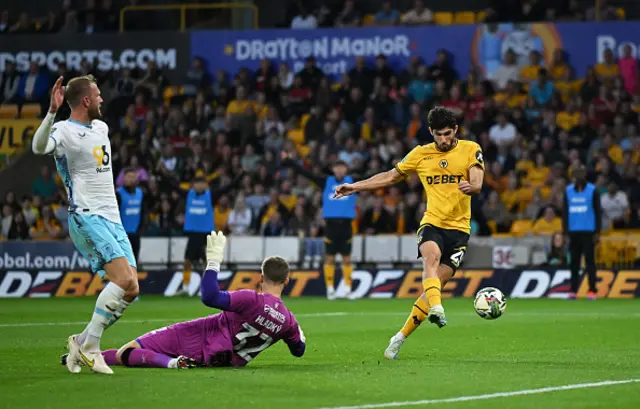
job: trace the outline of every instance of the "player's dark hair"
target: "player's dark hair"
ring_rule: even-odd
[[[131,167],[127,167],[124,171],[125,174],[132,173],[136,173],[137,175],[137,170],[135,168]]]
[[[64,98],[72,109],[79,105],[84,97],[89,95],[91,87],[91,85],[96,83],[96,80],[94,76],[89,74],[84,76],[72,78],[67,84],[65,88]]]
[[[434,130],[441,130],[446,128],[450,128],[454,129],[457,125],[455,116],[452,111],[444,107],[437,106],[429,111],[428,118],[428,123],[430,128]]]
[[[263,261],[262,266],[262,272],[264,275],[265,279],[275,283],[282,284],[285,282],[289,275],[290,268],[288,262],[281,257],[277,256],[270,256]]]

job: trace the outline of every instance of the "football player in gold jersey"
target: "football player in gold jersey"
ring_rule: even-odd
[[[427,197],[427,209],[421,221],[421,226],[417,232],[418,248],[418,256],[423,260],[423,284],[424,292],[414,304],[411,314],[402,329],[390,339],[390,343],[384,354],[386,359],[395,359],[406,338],[426,319],[442,328],[447,322],[441,300],[441,289],[453,275],[461,263],[465,254],[470,232],[471,210],[471,195],[479,193],[482,187],[484,175],[484,162],[482,150],[477,143],[465,140],[459,140],[456,135],[458,130],[454,114],[446,108],[436,107],[429,112],[428,119],[429,129],[436,142],[414,148],[405,158],[392,169],[378,174],[368,179],[354,183],[341,185],[336,188],[336,197],[342,197],[366,190],[375,190],[398,183],[412,173],[417,173],[424,187]]]

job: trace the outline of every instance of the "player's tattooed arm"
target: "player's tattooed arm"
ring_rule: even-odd
[[[405,178],[396,167],[388,171],[379,173],[367,179],[351,184],[344,184],[337,187],[334,196],[335,198],[339,198],[353,194],[361,191],[374,190],[393,185],[403,180]]]
[[[484,170],[479,166],[474,166],[469,169],[469,180],[467,181],[462,180],[459,184],[459,190],[464,193],[468,195],[473,195],[479,193],[482,189],[483,182],[484,176]]]

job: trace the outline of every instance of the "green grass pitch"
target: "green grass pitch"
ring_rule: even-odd
[[[115,375],[107,377],[89,373],[86,368],[78,375],[71,375],[58,363],[68,335],[81,331],[93,308],[94,298],[73,299],[36,299],[0,300],[0,408],[88,408],[93,409],[136,408],[170,409],[205,408],[314,409],[383,404],[393,402],[414,402],[393,407],[436,407],[462,409],[493,407],[527,409],[640,408],[640,382],[490,398],[415,404],[415,401],[444,399],[606,381],[640,379],[640,302],[633,300],[566,301],[562,300],[510,300],[506,314],[496,321],[485,321],[476,315],[469,299],[445,299],[449,325],[441,330],[426,323],[407,341],[397,361],[386,361],[381,357],[389,339],[403,324],[413,300],[328,301],[315,298],[285,299],[290,309],[296,313],[307,337],[307,354],[301,360],[290,356],[285,345],[280,343],[264,352],[246,368],[178,370],[115,368]],[[209,312],[197,299],[178,298],[170,299],[148,296],[131,306],[123,319],[105,333],[102,348],[114,348],[150,330],[179,321],[203,316]]]

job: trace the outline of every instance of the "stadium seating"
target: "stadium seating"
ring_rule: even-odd
[[[311,116],[310,114],[303,114],[300,121],[300,128],[304,129],[307,123]]]
[[[533,221],[529,220],[517,220],[513,222],[511,228],[510,233],[515,236],[523,236],[531,232],[533,225]]]
[[[175,86],[176,85],[172,85],[165,88],[163,94],[163,98],[165,105],[169,106],[171,103],[172,98],[179,96],[183,94],[183,87]]]
[[[621,20],[625,20],[626,18],[626,12],[624,8],[618,8],[617,7],[616,12],[618,16]]]
[[[14,119],[18,118],[19,114],[19,110],[18,105],[14,104],[0,104],[0,118],[7,119]]]
[[[289,133],[287,134],[288,138],[289,139],[297,145],[300,145],[304,143],[304,133],[302,129],[293,129],[287,132]]]
[[[453,24],[453,13],[449,12],[436,12],[434,15],[434,20],[435,24],[442,25],[449,25]]]
[[[20,117],[26,119],[32,119],[37,118],[41,116],[41,105],[39,104],[35,104],[32,103],[28,104],[23,104],[20,110]]]
[[[476,16],[474,12],[472,11],[459,11],[461,12],[456,12],[454,15],[454,24],[475,24],[476,22]]]
[[[373,14],[366,14],[363,19],[363,25],[366,26],[370,26],[375,24],[375,15]]]

